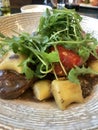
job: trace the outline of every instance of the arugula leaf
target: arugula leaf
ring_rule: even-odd
[[[0,32],[0,38],[5,38],[6,36]]]
[[[70,70],[69,74],[68,75],[68,79],[73,82],[79,84],[80,83],[78,77],[79,75],[92,74],[98,74],[97,72],[93,71],[90,67],[86,68],[83,66],[80,68],[81,67],[76,67]]]
[[[0,54],[4,54],[5,53],[11,49],[13,52],[21,54],[26,56],[27,58],[24,62],[20,64],[23,68],[23,73],[25,73],[26,77],[29,79],[36,76],[37,77],[42,78],[52,71],[53,71],[53,66],[51,65],[55,62],[61,62],[59,58],[58,52],[56,51],[51,52],[49,51],[51,46],[62,45],[67,49],[72,50],[76,53],[81,57],[82,57],[84,63],[86,62],[90,55],[92,55],[98,59],[97,52],[96,54],[96,50],[98,43],[98,41],[94,38],[89,33],[85,34],[84,33],[80,23],[82,19],[82,18],[76,11],[68,9],[64,9],[60,10],[56,9],[51,10],[51,11],[47,9],[46,11],[40,19],[40,22],[38,27],[35,33],[34,34],[30,34],[25,32],[18,34],[18,36],[13,36],[12,38],[4,36],[3,34],[0,34],[1,39],[0,44]],[[76,67],[69,72],[68,77],[70,80],[79,84],[78,77],[80,74],[93,73],[90,69],[91,68],[80,67],[82,68]]]
[[[78,53],[82,58],[85,63],[87,61],[89,57],[91,52],[84,46],[83,45],[80,49],[79,47]]]
[[[59,58],[58,52],[57,51],[53,51],[49,53],[42,52],[43,56],[47,59],[49,63],[55,62],[59,62],[60,59]]]
[[[27,79],[30,79],[34,77],[34,73],[33,69],[31,69],[28,65],[28,64],[33,63],[34,65],[35,62],[31,59],[29,58],[27,59],[19,65],[22,66],[22,73],[24,73],[26,75]]]

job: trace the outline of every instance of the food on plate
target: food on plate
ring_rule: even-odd
[[[32,82],[32,80],[30,80],[26,79],[26,78],[25,76],[20,74],[15,71],[5,70],[1,71],[3,70],[0,70],[0,97],[4,99],[13,99],[18,97],[28,89]]]
[[[98,60],[95,60],[89,63],[90,68],[93,68],[91,69],[97,72],[98,72]]]
[[[54,66],[54,70],[57,75],[63,76],[64,75],[64,71],[63,70],[69,71],[71,69],[75,66],[79,66],[83,64],[82,59],[82,58],[73,51],[65,48],[61,45],[57,45],[57,49],[60,59],[62,66],[58,63],[55,63]],[[63,65],[64,69],[62,67]]]
[[[73,83],[68,80],[54,80],[53,82],[52,80],[51,90],[55,99],[56,102],[58,106],[61,110],[63,110],[70,104],[75,102],[82,103],[83,103],[84,100],[82,94],[81,86],[78,84]]]
[[[10,69],[14,70],[19,73],[22,73],[22,66],[20,64],[27,58],[23,55],[15,54],[14,52],[10,51],[4,55],[1,59],[0,64],[0,69],[3,70],[8,70],[6,69],[10,70],[12,70]],[[13,68],[14,69],[12,69],[12,68]]]
[[[95,63],[98,59],[98,54],[97,50],[98,46],[98,41],[90,33],[86,33],[81,26],[82,17],[74,10],[66,9],[66,8],[61,10],[55,9],[51,10],[51,11],[47,9],[41,17],[39,23],[38,27],[35,33],[31,34],[24,32],[21,33],[17,36],[8,37],[3,34],[0,34],[1,38],[0,43],[0,69],[2,73],[0,75],[0,97],[3,98],[10,99],[19,97],[22,93],[26,92],[26,90],[30,88],[32,92],[32,96],[36,97],[37,100],[42,101],[51,98],[55,100],[58,107],[63,110],[73,102],[83,102],[85,98],[91,94],[93,87],[97,82],[98,74],[97,67],[97,63]]]
[[[51,97],[51,81],[49,80],[41,80],[39,81],[38,81],[34,83],[32,88],[35,96],[39,101],[40,99],[40,101]]]

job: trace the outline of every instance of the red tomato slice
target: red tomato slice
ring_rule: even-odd
[[[57,46],[57,50],[58,50],[61,62],[66,71],[68,71],[72,68],[76,66],[78,66],[82,65],[83,61],[81,57],[77,54],[71,50],[69,50],[60,45]],[[55,63],[54,65],[54,69],[57,75],[61,75],[60,76],[64,74],[64,73],[60,64],[59,63]]]

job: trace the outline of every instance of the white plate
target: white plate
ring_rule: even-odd
[[[53,8],[51,7],[46,5],[42,5],[34,4],[32,5],[26,5],[21,7],[20,9],[22,13],[26,13],[35,12],[44,12],[46,9],[47,8],[51,10]]]
[[[86,98],[84,103],[82,104],[74,104],[69,107],[64,111],[59,110],[56,106],[54,102],[48,101],[49,102],[44,102],[38,103],[40,102],[35,102],[32,98],[24,97],[24,99],[10,100],[4,100],[0,99],[0,130],[4,129],[4,128],[8,130],[21,130],[19,129],[26,130],[93,130],[98,129],[98,86],[95,86],[93,91],[91,95],[87,98]],[[39,20],[41,14],[37,13],[20,13],[22,14],[17,14],[6,17],[0,17],[0,31],[9,36],[13,35],[13,29],[20,32],[22,31],[26,31],[30,33],[32,33],[37,28]],[[95,33],[93,35],[97,37],[98,37],[98,20],[93,18],[83,16],[83,20],[81,24],[86,31],[87,32],[91,32]]]

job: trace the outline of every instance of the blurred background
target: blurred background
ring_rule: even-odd
[[[10,12],[11,13],[18,13],[22,12],[20,10],[20,8],[25,5],[37,4],[48,5],[52,7],[52,8],[56,8],[57,7],[57,3],[60,3],[62,1],[64,2],[64,7],[71,8],[75,8],[79,13],[84,15],[84,14],[91,17],[98,18],[98,0],[4,0],[0,0],[0,3],[4,2],[3,3],[3,4],[4,5],[0,4],[0,9],[1,13],[0,15],[2,15],[6,12],[4,12],[5,10]],[[9,3],[7,2],[9,1]]]

